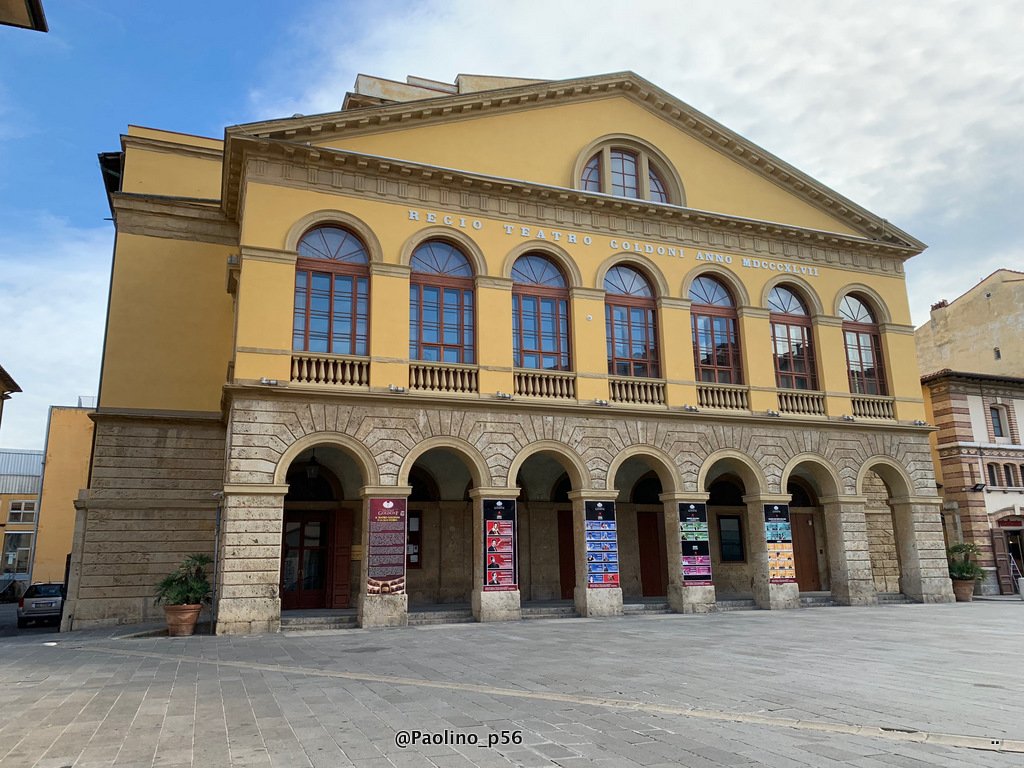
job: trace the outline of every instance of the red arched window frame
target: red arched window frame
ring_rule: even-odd
[[[421,361],[466,364],[475,364],[475,301],[473,271],[468,258],[458,247],[444,240],[429,240],[418,245],[411,256],[410,297],[410,359]]]
[[[656,378],[660,376],[660,371],[657,326],[657,307],[651,284],[643,274],[636,269],[624,264],[610,268],[603,283],[606,294],[606,326],[608,366],[611,375],[647,378]]]
[[[561,270],[544,253],[530,252],[519,257],[513,265],[511,275],[513,282],[513,342],[514,366],[518,368],[571,371],[568,310],[569,296],[567,282]]]
[[[691,302],[692,339],[696,380],[701,382],[739,385],[743,383],[743,376],[737,315],[733,296],[722,282],[714,278],[702,275],[694,279],[687,294]]]
[[[864,299],[854,294],[847,294],[840,303],[840,315],[843,321],[842,326],[848,369],[848,380],[851,393],[867,395],[887,395],[887,390],[880,334],[874,314]]]
[[[297,246],[295,297],[293,313],[293,350],[357,356],[368,356],[369,316],[369,284],[368,253],[361,239],[348,229],[335,225],[326,225],[313,228],[303,235]]]
[[[768,297],[773,357],[777,387],[785,389],[818,390],[811,320],[806,304],[797,292],[787,286],[775,286]]]

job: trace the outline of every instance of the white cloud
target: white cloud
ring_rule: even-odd
[[[24,390],[5,403],[0,446],[19,448],[41,448],[45,437],[47,406],[75,404],[79,395],[95,395],[97,390],[113,234],[112,226],[86,229],[71,228],[56,218],[45,216],[29,223],[17,232],[5,231],[0,238],[0,326],[3,330],[0,363]]]

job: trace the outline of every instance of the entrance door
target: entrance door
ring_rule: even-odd
[[[796,575],[799,591],[805,592],[822,590],[818,567],[816,534],[813,515],[806,513],[790,513]]]
[[[1013,578],[1011,570],[1008,532],[1002,529],[993,529],[992,534],[993,551],[999,585],[1000,594],[1014,594]]]
[[[281,588],[282,610],[322,608],[326,607],[329,539],[328,513],[324,511],[295,511],[285,510],[282,552]]]
[[[562,599],[573,599],[575,586],[575,556],[573,530],[573,515],[571,509],[562,509],[557,512],[560,591]]]
[[[331,598],[327,607],[334,608],[349,608],[351,603],[351,559],[353,539],[353,511],[349,509],[339,509],[334,517],[333,551],[331,561],[332,565],[330,582],[332,586]]]
[[[637,530],[642,596],[647,597],[664,596],[667,592],[663,577],[666,564],[661,554],[662,550],[659,533],[660,513],[653,511],[643,511],[637,510]]]

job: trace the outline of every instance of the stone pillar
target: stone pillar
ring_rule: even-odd
[[[830,496],[820,498],[823,509],[832,600],[843,605],[874,605],[878,601],[872,573],[865,512],[866,498],[861,496]]]
[[[927,603],[953,602],[954,598],[948,572],[941,518],[941,499],[934,497],[907,496],[890,498],[894,520],[894,528],[900,563],[900,588],[902,593],[914,600]]]
[[[585,501],[615,501],[618,495],[618,491],[573,490],[568,494],[573,506],[573,529],[576,575],[574,594],[574,600],[578,614],[582,617],[617,616],[623,613],[622,587],[602,588],[588,588],[588,572],[586,538]],[[621,551],[619,563],[621,569]]]
[[[716,610],[716,591],[714,586],[686,586],[682,580],[681,565],[682,550],[680,537],[678,508],[680,502],[695,502],[706,503],[709,493],[663,493],[658,497],[663,502],[668,576],[668,600],[670,608],[676,613],[708,613]]]
[[[484,527],[483,504],[484,499],[500,499],[517,500],[520,492],[518,488],[495,487],[497,488],[474,488],[469,492],[473,503],[473,540],[472,544],[473,564],[472,610],[475,619],[480,622],[504,621],[521,619],[521,592],[517,584],[515,590],[495,591],[483,591],[486,572],[486,555],[484,543]],[[520,545],[517,527],[514,544],[516,552],[518,577],[518,552]]]
[[[760,494],[742,496],[747,508],[746,520],[748,561],[750,568],[753,595],[758,607],[764,609],[784,609],[800,607],[798,585],[794,583],[774,584],[769,581],[769,563],[763,506],[767,504],[789,504],[790,498],[789,494],[781,495]]]
[[[217,553],[217,573],[214,611],[217,634],[251,634],[280,631],[281,605],[279,590],[281,566],[283,503],[288,485],[239,484],[224,486]]]
[[[366,486],[361,489],[362,509],[361,543],[363,555],[360,567],[360,583],[354,586],[358,589],[357,610],[357,621],[361,628],[373,628],[406,626],[408,622],[408,593],[404,592],[400,594],[374,595],[367,594],[367,585],[370,556],[370,536],[369,513],[371,498],[407,498],[412,489],[407,486]]]

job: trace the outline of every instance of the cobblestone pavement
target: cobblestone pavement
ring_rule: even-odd
[[[736,612],[705,616],[657,616],[595,620],[557,620],[241,637],[125,638],[125,629],[62,634],[28,633],[0,640],[0,766],[230,766],[509,766],[731,766],[891,768],[895,766],[1024,766],[1024,675],[1021,671],[1024,602]],[[396,735],[417,731],[449,743],[398,746]]]

